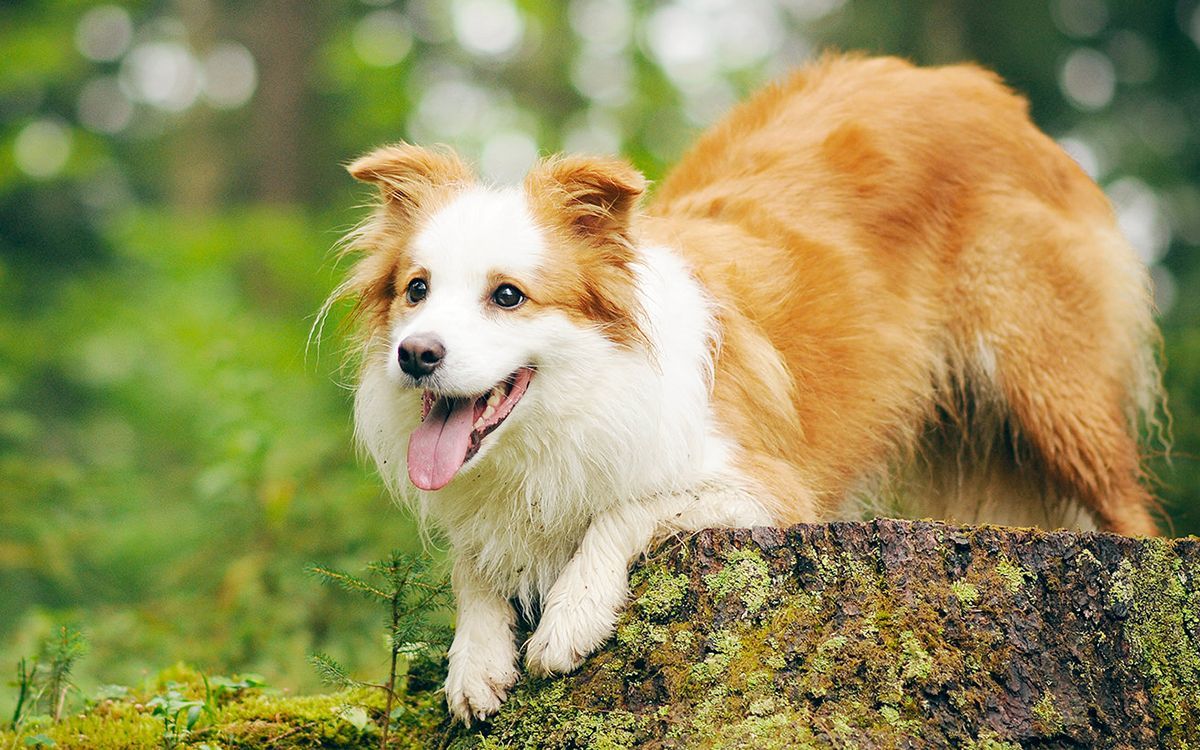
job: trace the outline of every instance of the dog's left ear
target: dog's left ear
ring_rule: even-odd
[[[576,156],[560,156],[543,161],[529,173],[525,181],[526,192],[535,200],[549,202],[549,208],[562,217],[573,231],[585,239],[601,239],[607,236],[627,237],[631,215],[646,187],[645,177],[629,163],[615,158]]]
[[[386,206],[411,215],[433,193],[439,190],[469,183],[474,179],[470,170],[450,149],[428,149],[403,143],[378,148],[354,161],[346,167],[353,178],[379,186]]]

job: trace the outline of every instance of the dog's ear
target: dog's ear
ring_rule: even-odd
[[[401,143],[379,148],[357,159],[347,166],[347,170],[355,179],[377,185],[387,205],[411,214],[431,194],[437,191],[471,183],[475,179],[469,168],[450,150],[432,150]]]
[[[645,177],[629,163],[615,158],[578,156],[560,156],[543,161],[528,174],[525,183],[527,193],[537,200],[550,203],[553,210],[566,220],[567,226],[584,238],[601,238],[614,235],[626,237],[631,215],[646,187]]]

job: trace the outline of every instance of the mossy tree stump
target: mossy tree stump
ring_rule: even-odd
[[[570,676],[523,680],[490,725],[470,730],[452,724],[432,674],[415,675],[402,686],[390,748],[592,748],[596,750],[680,748],[858,748],[964,748],[978,750],[1037,748],[1200,748],[1200,540],[1129,539],[1117,536],[895,521],[708,532],[670,541],[634,571],[632,600],[612,641]],[[55,725],[42,721],[19,736],[0,730],[0,748],[23,746],[23,739],[42,732],[62,748],[346,748],[378,748],[383,705],[377,690],[299,697],[255,689],[240,690],[216,700],[194,730],[178,733],[152,712],[151,695],[173,688],[189,699],[204,699],[208,691],[198,672],[164,672],[156,685],[96,705]]]
[[[1155,748],[1200,748],[1200,540],[1131,539],[1118,536],[882,520],[773,529],[713,530],[670,542],[634,572],[632,603],[612,641],[571,676],[523,682],[493,722],[478,732],[455,731],[437,739],[453,747],[624,748]]]

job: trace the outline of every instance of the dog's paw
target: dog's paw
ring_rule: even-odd
[[[570,608],[561,606],[546,609],[536,630],[526,643],[525,656],[526,668],[532,673],[540,675],[565,674],[577,668],[586,657],[602,645],[612,632],[616,619],[616,613]]]
[[[473,720],[483,721],[498,711],[518,677],[513,655],[460,653],[451,656],[445,688],[447,704],[451,713],[469,727]]]

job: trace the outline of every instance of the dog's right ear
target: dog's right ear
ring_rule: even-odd
[[[411,214],[433,193],[474,181],[474,174],[451,150],[432,150],[401,143],[379,148],[353,161],[347,168],[351,176],[358,180],[378,185],[387,206]]]

